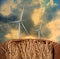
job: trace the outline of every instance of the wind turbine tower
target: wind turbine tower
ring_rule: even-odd
[[[38,35],[39,40],[41,38],[41,34],[42,22],[41,22],[38,29],[34,31],[36,31]]]
[[[22,26],[27,34],[28,34],[28,32],[23,23],[22,16],[23,18],[24,9],[24,5],[23,8],[20,19],[17,21],[13,21],[8,23],[15,23],[16,24],[17,22],[18,26],[18,39],[20,39],[21,33],[21,26]]]

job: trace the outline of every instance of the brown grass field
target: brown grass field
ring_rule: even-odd
[[[34,40],[36,39],[32,40],[33,39],[28,39],[26,40],[11,40],[4,42],[0,44],[0,59],[60,59],[60,45],[54,42],[46,40]]]

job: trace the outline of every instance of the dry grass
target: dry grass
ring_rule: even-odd
[[[38,40],[20,40],[16,41],[8,41],[7,44],[7,50],[1,49],[5,51],[5,53],[6,59],[53,59],[53,49],[52,42],[48,41]]]

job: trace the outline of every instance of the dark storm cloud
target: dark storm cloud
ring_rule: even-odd
[[[28,10],[24,10],[27,12],[24,12],[23,17],[24,22],[23,22],[25,26],[29,33],[30,33],[32,26],[33,28],[33,23],[31,19],[31,12],[32,14],[31,10],[29,13]],[[0,22],[7,23],[13,21],[19,20],[20,16],[18,18],[18,15],[11,15],[7,17],[4,16],[0,14]],[[16,29],[16,25],[18,27],[18,24],[7,24],[12,27],[8,30],[10,31],[12,28]],[[25,33],[24,29],[23,29],[21,25],[21,30]],[[3,26],[2,28],[4,29]],[[21,14],[20,12],[19,14]],[[14,10],[14,12],[15,12],[15,11]],[[17,28],[17,29],[18,29],[19,28]],[[6,31],[5,30],[5,32],[6,32]],[[7,33],[8,33],[8,32],[7,31]],[[4,35],[3,34],[3,36],[4,36]]]
[[[23,22],[27,30],[28,30],[29,34],[34,25],[34,23],[32,22],[31,15],[32,15],[32,13],[34,11],[34,9],[36,9],[36,8],[40,8],[40,4],[37,4],[35,5],[35,4],[30,5],[31,4],[32,0],[27,0],[27,1],[26,0],[22,0],[21,4],[25,4],[25,11],[24,11],[23,20],[25,21]],[[0,20],[1,22],[10,22],[11,21],[19,20],[18,16],[17,15],[19,15],[21,13],[19,11],[22,7],[19,8],[17,7],[17,9],[12,9],[13,14],[15,14],[15,15],[11,15],[7,17],[4,17],[4,16],[0,15],[1,20]],[[43,19],[45,21],[45,20],[51,21],[53,15],[53,13],[51,13],[51,9],[53,10],[52,8],[50,9],[50,7],[47,8],[45,13],[43,17],[44,19]],[[46,30],[44,30],[42,31],[46,38],[49,33],[49,30],[46,27],[43,26],[43,28],[45,28]],[[13,25],[13,24],[10,24],[10,25],[12,28],[14,28],[19,25],[18,24],[15,24]],[[21,27],[21,30],[24,32],[23,28]],[[44,36],[41,34],[42,37]],[[17,5],[17,6],[20,6],[20,5]],[[3,27],[2,28],[4,29]],[[45,17],[47,17],[45,18]],[[7,32],[7,33],[9,33]],[[16,1],[15,1],[16,2]],[[19,10],[18,10],[19,9]],[[19,13],[19,14],[18,13]],[[17,14],[17,15],[16,15]],[[15,15],[16,15],[16,16]],[[10,30],[10,29],[9,30]]]
[[[0,6],[6,2],[8,0],[0,0]]]
[[[29,32],[30,32],[34,25],[31,19],[31,14],[27,12],[25,14],[24,12],[23,18],[24,22],[23,22],[25,26],[28,31]]]
[[[4,16],[0,14],[0,22],[6,22],[6,23],[10,21],[13,21],[18,20],[17,16],[13,15],[11,15],[7,17]]]
[[[34,25],[31,18],[31,16],[34,9],[34,8],[38,8],[39,7],[39,4],[37,5],[32,6],[30,5],[32,1],[32,0],[27,0],[27,1],[26,0],[22,0],[21,4],[19,5],[20,6],[20,8],[17,7],[17,9],[12,11],[15,12],[17,10],[18,16],[21,17],[19,16],[21,12],[19,12],[19,10],[23,11],[21,9],[22,9],[22,7],[25,4],[25,10],[24,10],[23,20],[25,21],[23,22],[27,30],[28,30],[28,32],[30,33],[31,29],[33,28]],[[21,27],[22,31],[24,32],[23,28]],[[21,7],[20,5],[23,4]],[[18,9],[20,9],[18,10]],[[18,5],[17,6],[18,6]]]
[[[17,9],[11,9],[12,12],[13,12],[13,15],[10,15],[8,17],[6,17],[0,14],[0,22],[4,22],[4,23],[10,22],[10,21],[16,21],[16,20],[19,20],[20,16],[19,16],[22,13],[18,11],[20,10],[22,7],[19,8],[17,7]],[[23,23],[24,23],[24,24],[27,30],[28,30],[29,34],[31,29],[33,27],[33,23],[31,19],[31,12],[32,12],[32,8],[30,8],[28,7],[25,9],[25,11],[24,11],[23,20],[25,20]],[[6,33],[9,33],[10,30],[14,28],[16,29],[16,26],[18,26],[18,24],[7,24],[12,27],[9,29],[9,31],[7,32],[5,31],[6,32],[3,36],[6,35]],[[21,29],[24,32],[25,32],[24,29],[21,27]],[[28,5],[30,3],[30,0],[26,2],[28,2]],[[23,5],[25,2],[23,2]],[[2,27],[4,29],[4,27]],[[26,10],[26,13],[25,13]],[[25,0],[24,0],[25,1]],[[15,1],[16,2],[16,1]],[[18,5],[17,5],[18,6]],[[19,9],[19,10],[18,10]],[[30,10],[29,10],[30,9]],[[17,28],[18,29],[18,28]],[[1,32],[2,32],[2,31]]]
[[[2,5],[4,1],[5,0],[0,0],[0,5]]]

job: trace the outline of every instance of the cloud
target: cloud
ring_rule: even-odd
[[[48,22],[48,26],[49,30],[50,28],[51,34],[50,40],[57,42],[58,40],[57,41],[56,37],[60,36],[60,16],[59,18],[57,15],[60,15],[60,12],[59,14],[57,10],[56,15],[57,16],[56,18],[54,18],[49,24]]]
[[[55,17],[56,18],[60,18],[60,10],[57,10]]]
[[[53,0],[49,0],[51,1],[47,3],[47,6],[57,6],[57,4],[53,2],[55,1]]]
[[[34,5],[38,4],[39,2],[39,0],[32,0],[31,4]]]
[[[7,39],[20,39],[18,38],[18,30],[17,29],[10,29],[10,33],[8,33],[5,35],[5,38],[7,38]],[[31,36],[29,36],[23,33],[23,32],[20,33],[21,34],[20,37],[21,39],[26,38]],[[31,37],[32,37],[32,36]]]
[[[5,1],[1,6],[1,8],[0,13],[4,16],[8,16],[12,14],[13,14],[13,9],[14,11],[17,7],[17,4],[13,1],[15,0],[7,0],[9,1]]]
[[[44,2],[44,0],[39,0],[40,5],[42,5]]]
[[[32,4],[34,4],[34,5],[39,3],[41,6],[44,2],[44,0],[32,0]]]
[[[10,29],[9,33],[7,33],[4,37],[7,39],[19,39],[18,36],[18,30],[16,29]],[[27,35],[22,32],[21,33],[20,39],[21,38],[22,39],[26,38],[24,39],[30,39],[28,38],[32,39],[36,39],[37,37],[33,35]]]
[[[2,42],[6,40],[6,38],[4,36],[9,32],[8,25],[9,24],[6,24],[2,22],[2,24],[0,21],[0,42]]]
[[[10,5],[6,3],[7,4],[3,4],[1,7],[1,12],[0,12],[3,16],[7,16],[11,14],[12,13],[11,10]]]
[[[16,9],[18,4],[21,3],[21,0],[17,1],[19,0],[8,0],[9,5],[10,3],[11,8]]]
[[[53,1],[54,0],[50,0],[50,2],[47,0],[26,0],[28,1],[24,0],[8,0],[8,1],[3,4],[2,4],[1,8],[1,12],[0,12],[3,16],[0,15],[0,21],[8,22],[6,21],[10,22],[8,21],[14,21],[18,19],[18,16],[20,16],[20,13],[22,8],[21,3],[22,5],[25,4],[27,5],[24,12],[23,19],[24,20],[26,21],[23,22],[26,27],[28,31],[29,32],[31,33],[29,34],[33,34],[28,36],[27,34],[27,37],[22,27],[21,28],[22,31],[20,31],[24,33],[21,34],[21,39],[22,37],[27,38],[35,38],[36,37],[34,33],[30,32],[33,31],[32,27],[33,29],[33,25],[34,27],[39,25],[41,20],[43,20],[43,23],[47,22],[46,23],[44,26],[43,24],[43,26],[42,31],[45,36],[48,36],[46,35],[50,34],[49,30],[50,31],[51,29],[51,36],[49,39],[52,40],[50,39],[54,39],[51,41],[56,41],[56,40],[55,33],[56,35],[57,37],[60,33],[58,32],[59,30],[57,30],[58,28],[59,29],[59,26],[56,26],[55,28],[56,21],[57,23],[60,22],[58,19],[59,18],[60,19],[59,17],[55,15],[57,6],[55,7],[56,6],[51,6],[55,4]],[[14,39],[18,38],[18,31],[15,26],[17,26],[17,24],[11,25],[13,24],[9,24],[12,28],[9,29],[10,33],[8,32],[5,33],[4,36],[5,34],[4,38],[9,39]],[[48,7],[46,7],[47,3],[49,4]],[[57,12],[57,15],[60,14],[60,12]],[[56,28],[56,32],[56,34],[55,32],[54,28],[55,30]],[[48,24],[47,25],[47,28],[45,25]],[[4,29],[3,26],[2,28]],[[43,37],[42,34],[41,36]],[[57,18],[54,18],[55,17]]]
[[[12,21],[18,20],[17,16],[13,15],[11,15],[7,17],[4,16],[0,14],[0,22],[2,22],[6,23]]]
[[[18,37],[18,30],[14,29],[10,29],[10,33],[8,33],[4,36],[8,39],[17,39]]]
[[[34,25],[38,25],[40,23],[41,19],[40,19],[43,14],[44,14],[45,10],[45,9],[46,8],[42,7],[38,9],[34,9],[34,10],[31,17],[33,22],[34,22]]]
[[[50,6],[46,8],[44,13],[42,17],[41,16],[42,19],[46,24],[53,20],[53,19],[55,16],[56,10],[57,12],[56,7],[52,7]]]
[[[6,2],[8,1],[6,0],[0,0],[0,6]]]
[[[50,22],[48,26],[48,27],[51,31],[51,38],[50,39],[56,42],[56,40],[57,42],[56,37],[60,35],[60,29],[59,31],[60,27],[59,24],[60,26],[60,20],[56,20],[51,22]],[[59,25],[58,26],[56,25],[58,22]]]
[[[41,8],[42,7],[46,7],[46,4],[50,1],[48,0],[32,0],[32,5],[36,5],[39,4]]]

